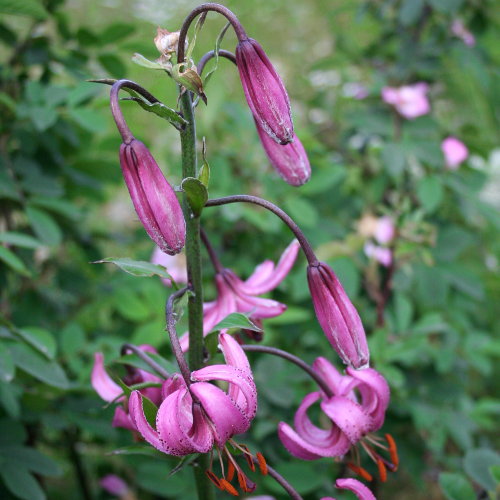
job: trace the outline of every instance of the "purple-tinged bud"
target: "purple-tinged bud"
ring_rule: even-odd
[[[293,141],[293,126],[289,99],[282,81],[259,43],[253,39],[249,38],[240,41],[236,49],[236,61],[246,99],[256,121],[269,136],[276,142],[280,144],[287,144]]]
[[[359,314],[349,299],[342,286],[332,269],[324,263],[319,263],[315,265],[310,265],[307,270],[308,282],[317,318],[328,340],[339,355],[344,363],[357,369],[369,367],[369,352],[364,329]]]
[[[293,186],[301,186],[309,180],[311,173],[311,169],[308,157],[302,144],[296,135],[294,134],[293,142],[285,145],[278,144],[266,134],[256,121],[257,130],[263,147],[270,162],[281,177],[289,184]]]
[[[143,143],[134,138],[128,143],[122,144],[120,148],[120,162],[123,173],[130,195],[139,218],[151,239],[155,242],[162,251],[170,255],[178,254],[184,246],[186,229],[183,213],[174,191],[166,179],[150,152]]]

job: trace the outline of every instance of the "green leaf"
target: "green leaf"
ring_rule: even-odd
[[[25,468],[21,467],[16,463],[12,463],[4,458],[0,462],[0,476],[8,490],[12,492],[15,497],[25,500],[45,500],[46,498],[45,494],[39,484],[29,472]]]
[[[464,470],[472,479],[488,491],[494,489],[496,484],[494,479],[491,475],[489,469],[493,465],[500,465],[500,455],[492,449],[485,448],[469,450],[464,458]]]
[[[19,400],[21,395],[21,391],[12,382],[6,383],[0,381],[0,403],[10,417],[17,420],[20,416],[21,412],[21,408]],[[4,435],[2,435],[2,441],[6,441],[7,437]]]
[[[497,483],[500,483],[500,465],[493,465],[495,466],[491,466],[489,469],[491,475]]]
[[[169,498],[190,498],[191,484],[186,478],[184,474],[177,474],[169,477],[168,474],[170,466],[166,462],[148,461],[137,466],[137,482],[139,486],[145,490],[156,494],[164,498],[167,490]]]
[[[399,19],[404,26],[408,26],[416,22],[419,18],[423,8],[424,4],[423,0],[404,0],[399,11]]]
[[[113,301],[117,309],[123,317],[129,320],[137,322],[142,322],[150,318],[154,310],[149,303],[146,302],[136,289],[128,287],[119,287],[116,291],[113,297]]]
[[[50,197],[37,196],[30,199],[30,203],[35,206],[42,208],[45,208],[53,212],[64,216],[71,220],[75,221],[81,218],[82,214],[80,209],[74,205],[75,204],[67,200]]]
[[[245,314],[239,313],[231,313],[213,327],[211,331],[219,331],[223,329],[228,329],[232,328],[245,329],[260,332],[262,332],[262,329],[255,325]]]
[[[126,67],[121,60],[121,59],[114,54],[109,53],[105,53],[98,56],[98,61],[109,74],[119,79],[124,77],[126,74]]]
[[[298,307],[290,306],[284,313],[278,316],[266,320],[266,324],[280,325],[281,324],[293,324],[305,322],[310,320],[312,315],[310,310]]]
[[[134,24],[122,23],[116,23],[107,27],[100,37],[101,44],[111,44],[130,36],[135,32],[135,28]]]
[[[397,179],[403,172],[405,168],[406,164],[406,157],[404,149],[400,144],[389,143],[385,145],[385,146],[382,152],[382,160],[385,169],[389,174],[392,178]]]
[[[58,339],[60,344],[60,348],[62,353],[68,356],[73,356],[84,348],[86,344],[86,338],[85,333],[83,329],[79,324],[75,322],[76,323],[70,323],[64,327],[64,329],[59,333]]]
[[[296,196],[285,201],[285,208],[291,217],[300,225],[309,228],[313,228],[317,226],[319,217],[316,207],[309,201],[303,198],[300,198]]]
[[[33,237],[29,235],[23,233],[13,232],[2,232],[0,235],[0,243],[4,243],[25,248],[34,249],[42,246],[42,243]]]
[[[193,36],[189,42],[188,47],[185,54],[185,60],[189,62],[191,58],[193,50],[195,46],[197,37],[203,26],[207,16],[207,11],[204,11],[198,18],[195,25]]]
[[[60,244],[62,240],[62,234],[61,230],[53,218],[44,211],[27,205],[26,210],[26,214],[34,232],[43,243],[52,246],[56,246]]]
[[[204,80],[204,84],[205,88],[213,73],[217,70],[219,59],[219,53],[221,44],[224,37],[227,31],[231,24],[229,21],[223,28],[219,34],[216,40],[214,52],[215,62],[214,66],[206,75]]]
[[[0,345],[0,381],[3,382],[8,383],[12,381],[14,377],[15,373],[15,366],[10,351],[3,342]]]
[[[429,176],[420,180],[417,186],[417,195],[424,209],[429,213],[435,211],[441,203],[444,192],[441,182],[436,176]]]
[[[52,334],[47,330],[37,327],[25,327],[14,330],[16,331],[14,332],[30,345],[50,360],[54,359],[56,352],[56,342]]]
[[[48,17],[48,13],[40,0],[0,0],[0,13],[32,17],[36,19],[43,20]]]
[[[434,7],[437,11],[445,13],[453,13],[458,11],[462,4],[463,4],[464,0],[428,0],[432,7]]]
[[[136,53],[132,56],[131,60],[136,64],[142,67],[149,68],[147,69],[161,70],[165,70],[166,68],[161,64],[155,61],[152,61],[146,58],[140,54]]]
[[[30,347],[24,344],[17,344],[11,347],[11,351],[14,362],[20,369],[31,375],[39,380],[57,388],[66,389],[69,387],[69,382],[62,368],[54,361],[48,361]]]
[[[0,260],[2,261],[12,269],[20,274],[26,276],[30,276],[31,274],[24,264],[20,258],[7,248],[0,246]]]
[[[133,96],[133,97],[122,99],[125,100],[132,100],[136,102],[145,110],[153,113],[160,117],[165,119],[171,124],[178,130],[180,131],[184,129],[188,122],[177,112],[173,109],[159,102],[154,103],[150,103],[141,97],[137,97]]]
[[[97,113],[94,109],[90,109],[82,107],[75,108],[69,108],[68,113],[73,120],[80,126],[84,129],[90,132],[94,133],[103,132],[106,128],[106,121],[103,116]]]
[[[134,276],[143,277],[160,276],[161,278],[172,279],[165,267],[157,264],[153,264],[146,261],[136,261],[129,258],[116,258],[111,257],[96,261],[92,263],[112,263],[116,265],[125,272]]]
[[[112,455],[140,455],[152,457],[159,459],[168,460],[167,456],[163,453],[160,452],[151,446],[147,445],[136,444],[138,445],[131,445],[111,451],[109,454]]]
[[[199,217],[208,199],[208,192],[206,187],[201,181],[197,179],[192,177],[188,177],[183,180],[181,186],[182,190],[186,193],[187,200],[195,217]]]
[[[439,483],[445,495],[448,500],[469,500],[475,498],[474,490],[469,482],[462,474],[454,473],[448,473],[444,472],[439,475]]]
[[[38,450],[24,446],[9,445],[0,447],[0,457],[7,459],[9,462],[16,463],[20,468],[24,468],[32,472],[46,476],[55,477],[61,475],[61,470],[57,464],[53,460],[39,452]]]
[[[127,365],[146,371],[153,374],[158,375],[156,371],[143,360],[135,354],[131,353],[120,357],[114,360],[113,363],[119,363],[117,364]],[[158,354],[148,352],[147,355],[159,365],[168,373],[173,373],[178,370],[175,364],[167,360]]]
[[[46,130],[55,124],[58,118],[58,114],[56,109],[45,105],[41,106],[34,106],[30,107],[28,111],[28,115],[38,132],[42,132]]]

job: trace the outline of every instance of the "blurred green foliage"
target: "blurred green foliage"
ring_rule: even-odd
[[[250,35],[259,40],[282,74],[291,97],[297,131],[309,155],[313,170],[312,180],[299,190],[283,184],[266,162],[234,68],[222,59],[207,88],[208,106],[198,105],[198,138],[205,136],[211,170],[210,197],[246,192],[268,198],[284,208],[301,225],[322,258],[333,266],[360,312],[368,332],[373,363],[390,380],[392,400],[383,431],[395,435],[401,454],[401,469],[383,485],[374,485],[378,498],[463,500],[498,496],[499,456],[494,452],[500,409],[498,394],[499,215],[500,199],[498,10],[493,0],[315,0],[310,2],[256,1],[243,3],[232,0],[225,3],[237,13]],[[122,342],[150,343],[169,359],[170,353],[164,329],[163,307],[168,291],[157,277],[136,278],[109,266],[89,264],[107,257],[148,260],[153,248],[135,216],[118,167],[119,138],[109,115],[105,89],[85,79],[126,77],[138,81],[170,107],[176,107],[176,85],[161,72],[134,65],[130,59],[135,51],[155,60],[154,21],[173,31],[196,2],[93,2],[54,0],[0,0],[0,278],[1,294],[0,359],[0,497],[30,500],[69,498],[107,498],[97,481],[111,471],[126,479],[139,498],[192,498],[190,467],[166,477],[178,460],[135,448],[129,432],[111,427],[112,413],[92,391],[89,380],[94,351],[104,351],[107,360],[118,359]],[[331,461],[303,462],[290,458],[278,441],[275,427],[281,419],[290,423],[303,396],[315,388],[309,379],[281,359],[250,355],[259,392],[259,414],[245,442],[260,452],[309,500],[333,494],[333,483],[343,467]],[[224,263],[245,277],[265,258],[277,259],[292,237],[276,217],[251,206],[233,205],[204,210],[203,223]],[[290,305],[285,315],[264,322],[265,342],[289,350],[311,363],[320,354],[336,359],[313,316],[302,258],[272,297]],[[122,104],[135,134],[146,143],[174,183],[180,184],[180,148],[176,130],[131,102]],[[395,265],[390,271],[365,257],[358,222],[366,214],[391,216],[396,222]],[[432,113],[409,122],[398,119],[379,97],[383,85],[397,86],[418,81],[429,82]],[[449,134],[460,138],[469,148],[471,158],[456,171],[445,169],[439,143]],[[212,48],[224,21],[210,14],[195,46],[195,60]],[[475,34],[477,44],[471,48],[450,32],[454,19],[460,19]],[[259,492],[282,498],[282,491],[271,480],[258,478]],[[206,297],[214,297],[213,272],[205,259]],[[228,34],[222,46],[232,51],[235,38]],[[353,97],[360,84],[367,94],[363,100]],[[111,367],[120,374],[119,362]]]

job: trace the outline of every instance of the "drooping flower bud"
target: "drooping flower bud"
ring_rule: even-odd
[[[240,41],[236,49],[236,61],[246,99],[256,121],[273,140],[280,144],[287,144],[293,141],[293,126],[289,99],[282,81],[259,43],[253,39],[249,38]]]
[[[128,143],[122,144],[120,148],[120,162],[122,170],[130,195],[139,218],[151,239],[155,242],[162,251],[170,255],[180,252],[184,246],[186,229],[183,213],[174,191],[164,176],[150,152],[143,143],[134,138]]]
[[[357,369],[369,367],[369,352],[364,329],[358,313],[332,269],[324,263],[319,263],[315,265],[310,265],[307,270],[308,282],[317,318],[327,338],[344,363]]]
[[[169,32],[168,30],[157,27],[157,34],[154,40],[155,45],[161,55],[169,55],[169,56],[177,51],[179,36],[180,32]]]
[[[257,130],[262,144],[268,158],[271,163],[280,176],[289,184],[293,186],[301,186],[309,180],[311,173],[311,169],[309,160],[302,144],[296,135],[294,134],[293,142],[285,145],[278,144],[271,138],[264,131],[256,120]]]

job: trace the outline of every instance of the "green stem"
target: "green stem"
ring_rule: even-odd
[[[200,237],[200,217],[192,217],[192,212],[184,195],[183,210],[186,222],[186,255],[189,285],[192,292],[188,298],[189,352],[189,369],[195,370],[203,366],[203,300]],[[181,95],[181,105],[182,113],[188,124],[181,132],[182,162],[182,172],[183,178],[190,177],[197,177],[196,134],[195,121],[192,103],[192,97],[190,92],[186,91]],[[209,468],[209,455],[200,455],[194,468],[194,475],[199,500],[215,500],[214,488],[204,472]]]

